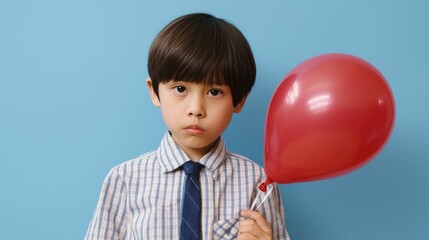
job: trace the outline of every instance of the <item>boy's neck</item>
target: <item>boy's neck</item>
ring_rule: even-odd
[[[200,161],[203,156],[205,155],[216,145],[217,141],[216,141],[203,148],[195,149],[185,149],[181,147],[181,148],[187,155],[191,160],[196,162]]]

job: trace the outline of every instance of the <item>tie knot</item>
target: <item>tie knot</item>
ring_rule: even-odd
[[[203,165],[197,162],[191,161],[187,161],[189,162],[185,162],[182,166],[184,170],[186,175],[199,175],[200,170],[202,169]]]

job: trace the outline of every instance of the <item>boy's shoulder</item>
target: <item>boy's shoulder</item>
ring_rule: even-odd
[[[118,175],[127,175],[131,174],[134,170],[140,169],[143,164],[147,165],[151,165],[151,163],[155,162],[157,158],[156,155],[157,155],[157,151],[151,151],[140,155],[136,157],[121,163],[115,166],[111,169],[111,172],[116,172],[120,174]]]
[[[233,161],[237,163],[238,164],[243,165],[257,169],[261,171],[263,171],[263,168],[258,164],[252,160],[244,156],[233,152],[227,151],[227,157],[226,161]]]
[[[220,169],[220,171],[226,173],[227,176],[231,176],[235,179],[241,181],[245,181],[250,184],[255,186],[267,178],[266,177],[264,170],[261,165],[242,155],[234,153],[227,151],[225,161],[223,165]]]

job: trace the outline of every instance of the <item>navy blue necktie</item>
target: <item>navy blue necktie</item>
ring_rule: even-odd
[[[189,161],[181,165],[186,174],[185,190],[183,204],[180,237],[181,240],[196,240],[201,238],[201,196],[199,176],[200,170],[204,166],[194,161]]]

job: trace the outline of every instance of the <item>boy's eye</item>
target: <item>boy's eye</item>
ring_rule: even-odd
[[[218,96],[222,94],[222,91],[216,89],[213,89],[209,90],[208,94],[211,96]]]
[[[187,89],[183,86],[175,86],[174,88],[177,93],[184,93],[186,90]]]

